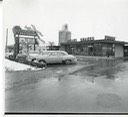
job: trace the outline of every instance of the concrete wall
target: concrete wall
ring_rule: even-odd
[[[124,57],[124,50],[123,45],[115,44],[115,57]]]

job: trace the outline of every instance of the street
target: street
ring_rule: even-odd
[[[102,61],[86,62],[78,61],[78,64],[68,65],[49,65],[47,69],[43,70],[33,71],[17,71],[5,72],[5,112],[27,112],[32,113],[30,112],[41,113],[49,113],[53,112],[58,113],[97,113],[114,112],[118,113],[128,112],[128,77],[127,79],[128,73],[128,62],[120,61]]]

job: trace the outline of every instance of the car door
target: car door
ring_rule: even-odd
[[[50,63],[60,63],[61,62],[60,57],[59,57],[57,52],[52,52],[49,56]]]

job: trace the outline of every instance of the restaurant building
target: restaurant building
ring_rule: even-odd
[[[82,38],[78,42],[76,39],[68,41],[64,43],[60,43],[61,48],[60,49],[65,51],[69,53],[70,54],[78,55],[93,56],[106,56],[117,57],[121,57],[128,56],[128,46],[125,44],[128,44],[128,42],[120,41],[115,40],[115,37],[107,36],[105,36],[104,39],[102,39],[94,40],[94,37]]]

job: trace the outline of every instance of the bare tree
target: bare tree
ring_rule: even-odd
[[[42,39],[43,35],[39,30],[37,30],[36,26],[35,26],[31,24],[31,26],[29,27],[26,25],[24,28],[28,30],[32,30],[36,32],[37,33],[38,39],[37,41],[39,40],[44,43],[46,42]],[[40,42],[38,42],[38,43],[39,43]]]

